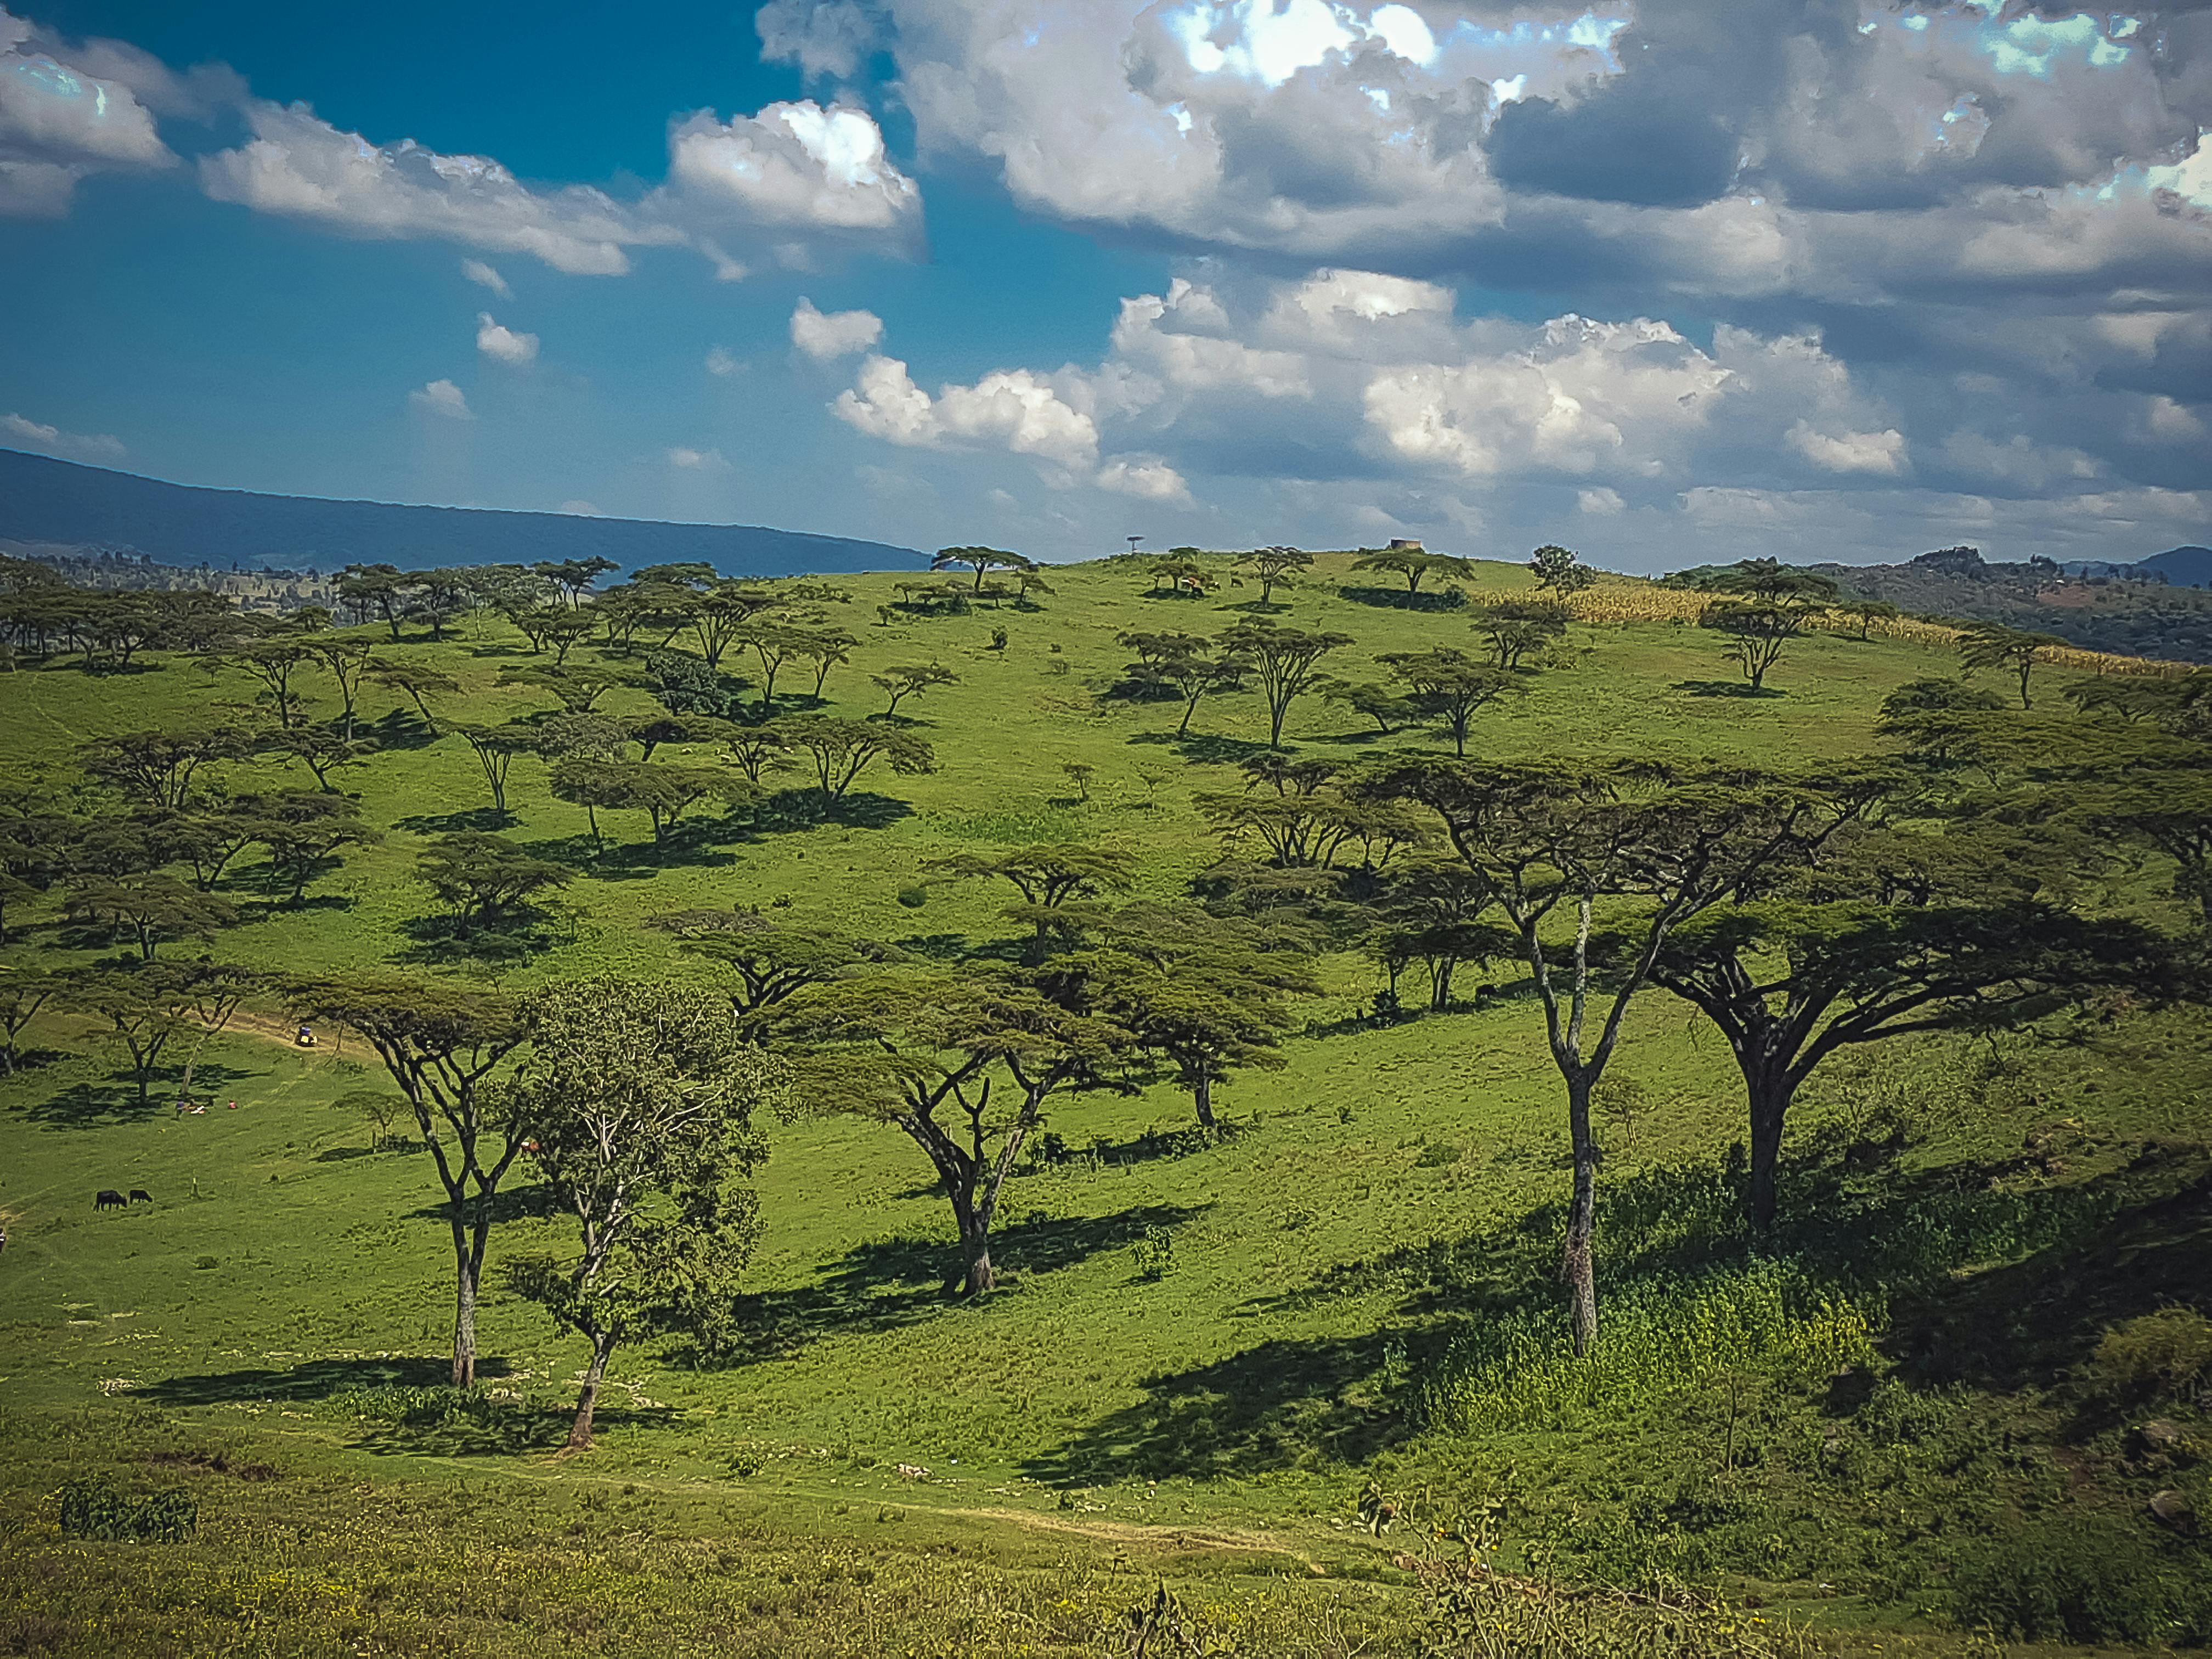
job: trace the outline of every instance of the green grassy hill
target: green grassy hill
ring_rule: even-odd
[[[1714,1032],[1662,993],[1639,1000],[1618,1068],[1644,1086],[1639,1117],[1607,1122],[1600,1265],[1612,1344],[1604,1366],[1559,1365],[1555,1261],[1567,1138],[1535,1002],[1510,997],[1400,1021],[1370,1018],[1380,970],[1353,951],[1325,957],[1283,1071],[1241,1076],[1220,1093],[1227,1133],[1196,1133],[1188,1096],[1165,1087],[1060,1103],[1010,1189],[1000,1293],[972,1307],[945,1298],[952,1228],[923,1158],[895,1128],[815,1109],[774,1126],[740,1347],[703,1364],[673,1348],[619,1350],[596,1450],[556,1459],[582,1352],[530,1304],[495,1293],[482,1316],[488,1390],[462,1401],[441,1395],[453,1272],[435,1181],[418,1146],[378,1148],[350,1094],[389,1085],[346,1033],[298,1050],[276,1005],[249,1010],[198,1060],[204,1116],[143,1109],[87,1020],[44,1016],[26,1040],[46,1054],[0,1086],[0,1650],[32,1652],[1127,1653],[1127,1612],[1172,1590],[1187,1624],[1245,1653],[1795,1653],[1794,1619],[1847,1651],[1991,1653],[1986,1638],[2142,1647],[2212,1640],[2212,1556],[2145,1508],[2161,1492],[2206,1510],[2203,1399],[2130,1393],[2125,1345],[2198,1340],[2174,1310],[2212,1304],[2212,1034],[2189,1008],[2054,1015],[2027,1033],[1900,1040],[1820,1073],[1794,1123],[1784,1234],[1754,1252],[1740,1231],[1741,1083]],[[384,746],[337,778],[381,835],[289,908],[250,860],[225,879],[243,921],[176,953],[304,975],[389,968],[520,989],[598,970],[719,982],[651,917],[736,904],[953,958],[1012,936],[1001,890],[932,871],[946,854],[1070,841],[1139,854],[1136,898],[1175,899],[1223,853],[1193,797],[1236,788],[1268,732],[1256,697],[1207,697],[1180,742],[1175,706],[1120,696],[1127,630],[1219,631],[1257,591],[1154,598],[1141,565],[1055,568],[1041,604],[927,619],[890,610],[896,578],[856,577],[833,620],[860,641],[823,688],[830,712],[856,718],[883,707],[871,674],[935,661],[960,678],[902,706],[939,769],[866,773],[840,813],[810,816],[793,796],[690,821],[659,847],[639,813],[601,812],[607,844],[520,758],[501,822],[471,751],[372,687],[361,714]],[[1523,702],[1479,715],[1470,747],[1492,757],[1645,757],[1794,766],[1869,752],[1883,697],[1956,659],[1926,645],[1816,634],[1792,644],[1764,698],[1737,696],[1714,635],[1662,623],[1577,627]],[[0,677],[0,772],[68,787],[75,744],[252,700],[248,681],[158,654],[140,672],[94,677],[59,663]],[[462,940],[437,924],[415,860],[439,834],[489,826],[579,872],[534,926]],[[1329,669],[1375,681],[1382,653],[1472,642],[1467,611],[1361,602],[1346,556],[1325,556],[1277,619],[1352,635]],[[513,627],[479,614],[447,641],[379,646],[460,682],[431,705],[442,729],[550,709],[550,696],[495,682],[535,659]],[[192,1542],[132,1547],[64,1537],[54,1490],[94,1470],[198,1498]],[[1436,742],[1312,696],[1293,706],[1285,738],[1298,755],[1348,758]],[[110,947],[39,900],[9,908],[11,969],[94,959]],[[1540,1586],[1666,1584],[1757,1609],[1638,1633],[1635,1596],[1553,1597]],[[1443,1570],[1485,1524],[1527,1589],[1492,1604]],[[525,1181],[492,1255],[568,1237]],[[2150,872],[2114,877],[2109,901],[2175,920]],[[94,1190],[137,1187],[155,1202],[95,1214]],[[1523,590],[1525,570],[1483,564],[1475,587]],[[602,706],[643,714],[652,699],[625,687]]]

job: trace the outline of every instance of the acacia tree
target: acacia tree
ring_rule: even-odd
[[[1127,665],[1131,682],[1146,694],[1157,690],[1178,698],[1183,709],[1175,735],[1185,737],[1198,704],[1205,696],[1240,690],[1251,665],[1229,650],[1216,651],[1207,637],[1178,633],[1131,632],[1118,636],[1120,643],[1139,653],[1139,661]]]
[[[465,937],[480,921],[509,915],[536,895],[570,883],[576,874],[569,866],[536,857],[505,837],[480,831],[459,831],[436,839],[418,854],[416,877],[455,914],[454,930]]]
[[[216,931],[238,921],[237,908],[224,897],[196,890],[192,886],[155,871],[85,877],[72,884],[66,899],[66,914],[106,927],[111,937],[129,932],[145,962],[153,963],[159,944],[166,939],[189,938],[210,940]]]
[[[201,1044],[226,1024],[259,979],[253,972],[231,965],[210,963],[183,964],[149,963],[126,969],[95,969],[65,976],[59,988],[62,1004],[107,1023],[103,1036],[129,1054],[140,1109],[149,1106],[151,1074],[173,1042],[185,1032],[198,1031],[181,1088],[188,1095]]]
[[[453,1377],[455,1388],[473,1388],[477,1373],[476,1319],[483,1267],[499,1186],[523,1146],[491,1110],[483,1085],[526,1035],[517,1009],[499,994],[392,977],[307,981],[293,987],[290,999],[300,1018],[353,1028],[369,1043],[408,1102],[444,1188],[457,1279]]]
[[[1548,1048],[1565,1086],[1574,1174],[1562,1262],[1576,1352],[1585,1354],[1598,1338],[1598,1305],[1591,1253],[1600,1149],[1590,1126],[1590,1094],[1617,1048],[1626,1011],[1672,933],[1704,909],[1747,890],[1775,866],[1806,857],[1856,805],[1847,794],[1834,802],[1796,783],[1743,771],[1677,776],[1645,765],[1593,767],[1413,758],[1370,776],[1367,791],[1419,801],[1437,815],[1457,855],[1493,896],[1529,966],[1545,1013]],[[1593,950],[1597,908],[1613,900],[1635,906],[1627,948]],[[1561,910],[1571,920],[1566,939],[1547,930]]]
[[[1399,873],[1377,906],[1385,920],[1369,946],[1391,972],[1394,993],[1398,975],[1414,960],[1424,963],[1430,981],[1429,1010],[1443,1014],[1451,1010],[1454,976],[1460,964],[1517,956],[1517,940],[1480,920],[1493,902],[1486,880],[1459,862],[1427,859]]]
[[[240,671],[260,683],[263,688],[257,700],[270,705],[275,711],[280,728],[289,731],[304,719],[301,697],[294,686],[294,679],[316,655],[309,641],[295,635],[274,630],[241,642],[225,653],[204,659],[202,669],[211,675],[227,667]]]
[[[1273,588],[1278,585],[1290,586],[1292,572],[1311,568],[1314,556],[1291,546],[1269,546],[1253,550],[1238,556],[1233,564],[1255,574],[1262,583],[1261,605],[1272,605]]]
[[[1474,627],[1482,638],[1492,664],[1509,672],[1520,670],[1528,658],[1541,653],[1564,636],[1570,620],[1566,607],[1559,602],[1546,600],[1504,600],[1488,606]]]
[[[1833,580],[1812,572],[1785,566],[1771,558],[1745,560],[1709,575],[1700,586],[1719,596],[1702,613],[1698,625],[1726,635],[1732,641],[1728,651],[1754,692],[1763,689],[1764,678],[1779,659],[1788,643],[1808,632],[1815,617],[1835,602],[1840,590]]]
[[[1257,677],[1270,714],[1270,748],[1280,750],[1282,732],[1289,707],[1297,696],[1313,689],[1321,677],[1318,663],[1328,653],[1353,644],[1351,635],[1332,631],[1316,632],[1283,628],[1264,621],[1245,620],[1224,632],[1220,643],[1224,656],[1247,665]]]
[[[908,697],[921,695],[932,687],[957,684],[960,678],[956,672],[934,663],[927,665],[896,665],[871,678],[873,683],[887,695],[888,703],[881,716],[886,719],[896,717],[899,704]]]
[[[1103,947],[1058,958],[1046,976],[1048,993],[1061,1004],[1093,1009],[1130,1033],[1140,1048],[1159,1058],[1192,1097],[1197,1121],[1208,1130],[1217,1127],[1212,1091],[1242,1070],[1282,1070],[1281,1042],[1294,1027],[1285,998],[1321,994],[1322,988],[1301,952],[1262,949],[1253,928],[1235,927],[1195,909],[1133,906],[1108,919]]]
[[[305,903],[305,889],[314,878],[336,868],[341,848],[380,842],[382,833],[360,822],[359,802],[342,795],[289,791],[255,799],[252,808],[254,838],[266,851],[271,868],[289,886],[288,903],[295,908]]]
[[[663,844],[689,810],[710,799],[735,803],[752,797],[753,788],[745,780],[715,768],[674,765],[663,763],[605,762],[588,763],[595,771],[594,791],[600,806],[644,811],[651,822],[655,844]]]
[[[932,557],[931,569],[942,570],[967,567],[975,572],[973,592],[981,593],[986,574],[991,569],[1031,570],[1034,562],[1018,553],[978,546],[959,546],[942,549]]]
[[[1090,911],[1078,903],[1107,889],[1125,890],[1133,882],[1139,861],[1121,849],[1066,843],[1033,846],[1000,854],[958,854],[927,860],[924,867],[942,870],[956,877],[995,878],[1007,880],[1020,894],[1023,901],[1001,911],[1002,916],[1032,927],[1027,957],[1033,964],[1043,961],[1054,933],[1071,939]]]
[[[782,718],[770,727],[775,747],[804,752],[812,764],[824,808],[833,808],[843,799],[855,780],[879,758],[902,776],[935,771],[935,752],[925,740],[909,732],[879,722],[850,720],[828,715],[807,714]]]
[[[601,977],[556,986],[532,997],[521,1012],[531,1049],[497,1099],[509,1133],[526,1137],[531,1158],[579,1226],[580,1253],[567,1262],[544,1253],[512,1260],[503,1270],[507,1284],[591,1345],[568,1447],[578,1452],[591,1446],[596,1403],[610,1355],[618,1343],[679,1329],[706,1334],[722,1323],[759,1233],[757,1195],[744,1181],[768,1154],[753,1115],[787,1105],[788,1067],[747,1042],[724,1000],[678,985]]]
[[[430,696],[456,695],[460,688],[458,680],[446,672],[416,665],[378,663],[368,669],[368,678],[376,684],[406,695],[433,735],[438,734],[438,726],[427,701]]]
[[[1519,681],[1506,669],[1480,662],[1453,647],[1435,647],[1424,652],[1386,653],[1378,659],[1413,691],[1418,708],[1438,720],[1454,742],[1455,754],[1463,757],[1469,725],[1476,713],[1511,696],[1526,695]]]
[[[833,930],[773,921],[755,910],[693,909],[653,918],[646,925],[678,936],[682,950],[723,964],[736,981],[727,988],[731,1006],[749,1034],[764,1031],[779,1006],[807,987],[908,959],[896,946]]]
[[[369,646],[364,641],[325,635],[307,641],[308,653],[334,678],[343,704],[340,722],[344,740],[354,739],[359,694],[364,679],[380,665]]]
[[[1360,557],[1352,567],[1356,571],[1370,571],[1396,575],[1407,582],[1409,598],[1418,596],[1422,580],[1430,576],[1467,578],[1474,572],[1469,560],[1455,556],[1431,553],[1417,546],[1409,548],[1394,548]]]
[[[1003,1185],[1052,1095],[1073,1087],[1103,1085],[1134,1046],[1130,1034],[1109,1019],[1059,1006],[1014,976],[971,968],[955,973],[888,973],[812,986],[786,1004],[781,1028],[811,1048],[800,1064],[801,1090],[823,1109],[861,1114],[896,1124],[927,1155],[953,1211],[959,1237],[958,1294],[969,1299],[988,1294],[997,1283],[990,1240]],[[1012,1085],[1013,1105],[993,1112],[994,1085],[1000,1071]]]
[[[22,1032],[49,1000],[62,991],[65,981],[56,975],[34,969],[19,969],[0,975],[0,1074],[13,1075],[17,1069],[19,1057],[18,1042]]]
[[[2063,647],[2065,642],[2053,634],[2021,630],[1995,623],[1980,623],[1969,627],[1959,640],[1962,665],[1969,675],[1984,668],[2006,672],[2015,678],[2022,710],[2031,708],[2030,680],[2034,666],[2054,649]]]
[[[210,763],[240,759],[252,751],[252,734],[237,726],[131,732],[87,740],[77,746],[78,766],[88,775],[161,811],[176,813],[186,811],[198,773]]]
[[[1822,902],[1787,898],[1720,906],[1673,933],[1653,963],[1651,980],[1699,1008],[1727,1040],[1746,1085],[1750,1152],[1748,1218],[1756,1231],[1770,1230],[1777,1211],[1780,1150],[1790,1104],[1807,1077],[1838,1049],[1912,1032],[1990,1026],[2107,986],[2155,986],[2161,981],[2155,940],[2132,921],[2085,920],[2062,905],[1997,894],[1942,893],[1909,902],[1917,884],[1882,881],[1869,869],[1856,896]]]
[[[503,726],[463,725],[453,728],[476,757],[492,794],[494,811],[503,816],[507,812],[506,786],[512,763],[517,756],[540,751],[541,736],[531,727],[510,724]]]

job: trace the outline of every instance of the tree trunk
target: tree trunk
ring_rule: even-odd
[[[593,1419],[597,1398],[613,1342],[612,1334],[605,1332],[592,1336],[592,1353],[581,1386],[577,1412],[567,1444],[570,1451],[589,1450],[592,1442]]]
[[[1778,1162],[1786,1115],[1795,1088],[1786,1077],[1747,1076],[1750,1122],[1750,1168],[1749,1218],[1754,1233],[1767,1234],[1774,1224],[1778,1206]]]
[[[1568,1288],[1573,1346],[1577,1356],[1587,1355],[1595,1346],[1599,1331],[1592,1251],[1595,1222],[1595,1202],[1599,1152],[1590,1129],[1589,1076],[1579,1073],[1568,1079],[1571,1130],[1574,1160],[1573,1187],[1560,1274]]]
[[[963,1269],[960,1294],[963,1298],[973,1299],[987,1294],[995,1287],[995,1274],[990,1257],[988,1224],[971,1208],[963,1205],[959,1219]]]
[[[1194,1098],[1197,1119],[1200,1126],[1210,1130],[1216,1127],[1216,1121],[1212,1108],[1211,1093],[1212,1080],[1210,1076],[1201,1074],[1194,1079],[1193,1085]]]
[[[455,1204],[453,1222],[453,1239],[457,1260],[457,1302],[452,1385],[459,1389],[474,1387],[477,1356],[476,1324],[479,1263],[474,1259],[459,1205]]]

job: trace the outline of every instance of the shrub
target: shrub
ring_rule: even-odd
[[[94,1475],[66,1483],[59,1491],[59,1526],[66,1536],[121,1542],[179,1542],[196,1530],[198,1516],[197,1501],[182,1490],[169,1490],[139,1498],[131,1493],[108,1475]]]
[[[1449,1142],[1431,1142],[1424,1146],[1414,1161],[1414,1167],[1425,1169],[1443,1167],[1458,1164],[1463,1156],[1463,1150],[1458,1144]]]
[[[1957,1572],[1954,1612],[1960,1621],[2033,1641],[2051,1638],[2079,1644],[2112,1642],[2190,1648],[2212,1641],[2212,1577],[2201,1549],[2155,1537],[2148,1528],[2110,1514],[2063,1513],[2039,1518],[1966,1557]]]
[[[2212,1373],[2212,1321],[2189,1307],[2171,1306],[2130,1321],[2105,1333],[2087,1367],[2089,1386],[2094,1395],[2122,1406],[2161,1397],[2183,1395]]]
[[[925,887],[916,884],[909,884],[900,889],[896,895],[896,901],[901,906],[911,909],[922,908],[927,902],[927,892]]]
[[[1447,1346],[1421,1389],[1425,1413],[1433,1425],[1462,1432],[1557,1425],[1594,1406],[1620,1411],[1698,1385],[1729,1370],[1794,1377],[1829,1376],[1871,1358],[1870,1333],[1883,1316],[1877,1304],[1817,1282],[1796,1263],[1769,1261],[1688,1276],[1663,1276],[1615,1290],[1608,1298],[1601,1340],[1589,1355],[1577,1358],[1567,1341],[1562,1313],[1552,1309],[1513,1312],[1468,1331]]]

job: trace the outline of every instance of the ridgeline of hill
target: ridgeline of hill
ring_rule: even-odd
[[[0,448],[0,538],[144,553],[162,564],[335,568],[349,563],[385,562],[409,571],[444,566],[609,558],[624,568],[702,561],[726,575],[768,576],[914,568],[921,557],[912,550],[874,542],[758,526],[696,524],[288,496],[181,485]]]
[[[1836,580],[1851,596],[1893,603],[1911,614],[2001,623],[2010,627],[2051,634],[2085,649],[2159,659],[2212,663],[2212,592],[2183,584],[2206,579],[2210,556],[2203,548],[2180,547],[2135,565],[2063,567],[2045,559],[2018,563],[1985,562],[1972,547],[1924,553],[1906,564],[1868,566],[1814,565],[1809,568]]]

